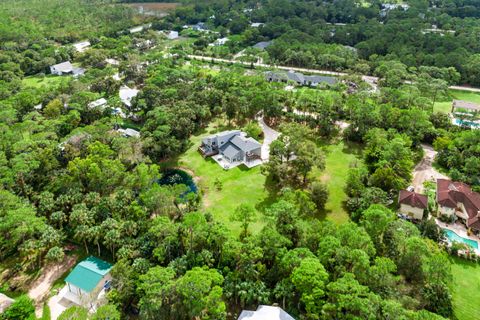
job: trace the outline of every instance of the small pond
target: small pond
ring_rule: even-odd
[[[198,189],[191,175],[184,171],[179,169],[168,169],[162,172],[162,178],[157,182],[161,185],[169,185],[184,184],[188,189],[188,193],[192,192],[197,194]]]

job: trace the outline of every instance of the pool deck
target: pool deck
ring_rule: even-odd
[[[443,222],[438,219],[435,219],[437,225],[443,229],[447,229],[452,231],[456,233],[458,236],[475,241],[479,244],[479,248],[480,248],[480,238],[472,234],[473,235],[469,235],[468,236],[466,227],[460,222],[457,222],[448,224]],[[480,249],[477,249],[475,251],[477,255],[480,255]]]

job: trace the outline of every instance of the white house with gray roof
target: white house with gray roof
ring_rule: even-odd
[[[225,131],[204,138],[200,147],[199,150],[204,157],[212,156],[212,158],[224,168],[227,169],[232,168],[241,164],[244,164],[248,167],[252,167],[262,163],[261,156],[261,144],[254,139],[246,136],[246,134],[238,130],[234,130],[230,131]]]
[[[81,68],[74,67],[69,60],[64,62],[50,66],[50,70],[51,74],[58,75],[63,76],[61,75],[66,75],[71,74],[75,77],[79,76],[84,74],[85,70]]]

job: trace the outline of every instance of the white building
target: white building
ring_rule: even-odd
[[[106,108],[107,106],[107,100],[105,98],[101,98],[99,99],[89,103],[88,106],[89,109],[100,108],[102,110]]]
[[[120,100],[128,107],[130,108],[131,106],[131,100],[138,95],[139,90],[135,89],[132,89],[126,86],[124,86],[120,88],[119,93]]]
[[[73,44],[73,46],[76,50],[76,51],[81,53],[88,49],[91,45],[92,44],[88,41],[83,41],[81,42],[80,42]]]
[[[77,77],[84,74],[85,70],[81,68],[74,67],[69,60],[64,62],[50,66],[50,70],[51,74],[56,75],[66,75],[70,74],[74,76],[75,77]]]
[[[282,308],[275,306],[259,305],[256,311],[243,310],[237,320],[296,320],[286,312]]]

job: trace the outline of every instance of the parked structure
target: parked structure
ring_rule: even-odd
[[[455,182],[445,179],[437,179],[437,193],[436,198],[438,205],[438,214],[450,217],[453,219],[459,219],[469,228],[478,234],[480,231],[480,194],[471,190],[470,186],[462,182]]]
[[[260,26],[264,25],[264,23],[260,23],[256,22],[257,23],[251,23],[251,27],[256,28],[260,27]]]
[[[292,71],[285,72],[281,72],[267,71],[265,75],[266,80],[272,82],[294,82],[299,85],[313,86],[317,86],[323,84],[329,85],[333,85],[337,83],[337,78],[328,76],[310,75],[304,75],[304,74]]]
[[[425,195],[419,194],[412,191],[404,190],[400,190],[398,199],[399,207],[400,205],[399,211],[400,213],[413,218],[417,220],[422,220],[424,216],[424,212],[428,209],[428,197]]]
[[[107,262],[92,256],[90,256],[75,266],[75,267],[65,280],[66,285],[62,290],[63,295],[62,298],[89,309],[95,306],[97,299],[101,292],[108,288],[111,280],[110,272],[112,265]]]
[[[215,40],[214,42],[209,44],[209,46],[222,46],[226,44],[229,40],[227,37],[223,37],[225,38],[220,38]]]
[[[261,156],[261,144],[252,138],[247,138],[245,133],[238,130],[234,130],[230,131],[226,131],[213,135],[207,137],[203,139],[199,150],[204,157],[212,156],[214,160],[226,169],[234,167],[241,164],[244,164],[248,167],[252,167],[262,163]]]
[[[286,312],[282,308],[275,306],[259,305],[256,311],[243,310],[237,320],[296,320]]]
[[[179,38],[179,34],[178,31],[164,31],[162,32],[168,39],[173,40],[177,39]]]
[[[77,77],[84,74],[85,70],[81,68],[75,67],[72,65],[70,61],[66,61],[55,65],[50,66],[50,70],[51,74],[55,75],[59,75],[59,76],[71,74],[75,77]]]

